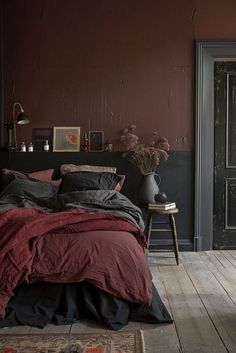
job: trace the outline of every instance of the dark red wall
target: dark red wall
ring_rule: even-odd
[[[137,125],[137,132],[142,141],[150,141],[154,130],[168,137],[173,150],[192,150],[194,145],[194,92],[195,40],[206,39],[236,39],[236,0],[230,0],[96,0],[4,0],[4,89],[5,121],[12,119],[12,106],[15,101],[20,101],[31,118],[31,124],[17,129],[18,139],[30,142],[32,128],[37,127],[68,126],[81,126],[83,132],[89,129],[89,120],[91,130],[104,130],[106,138],[112,139],[118,150],[120,133],[123,128],[133,123]]]

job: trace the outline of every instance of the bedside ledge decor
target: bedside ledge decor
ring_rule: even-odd
[[[156,168],[160,163],[161,159],[167,160],[169,156],[170,145],[167,138],[163,137],[159,138],[156,132],[152,135],[154,135],[154,139],[152,143],[147,145],[145,144],[136,144],[130,149],[123,153],[123,157],[138,167],[142,175],[142,182],[139,189],[138,200],[140,204],[145,204],[159,202],[167,202],[167,196],[159,190],[160,178],[158,174],[156,174]],[[156,175],[159,179],[157,184],[155,177]]]

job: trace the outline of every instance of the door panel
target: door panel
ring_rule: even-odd
[[[215,65],[215,145],[214,184],[214,226],[213,249],[229,249],[236,248],[236,62],[216,62]]]
[[[226,198],[225,217],[225,229],[229,230],[230,229],[235,229],[236,231],[236,216],[235,218],[236,210],[236,178],[227,178],[225,181],[225,190],[226,190],[225,194]]]
[[[236,72],[233,71],[225,73],[226,77],[226,168],[236,168],[236,142],[235,144],[236,138],[236,118],[235,120],[236,114]],[[236,63],[233,63],[229,66],[235,66],[236,71]]]

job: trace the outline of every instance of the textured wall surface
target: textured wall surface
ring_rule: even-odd
[[[142,141],[150,141],[154,130],[168,137],[173,150],[192,150],[194,142],[194,44],[196,39],[236,39],[236,2],[232,0],[198,0],[165,0],[123,0],[119,1],[91,0],[4,0],[4,83],[5,121],[12,119],[12,106],[14,101],[20,101],[31,117],[31,124],[24,127],[18,127],[18,138],[30,141],[32,127],[71,126],[81,126],[82,132],[89,129],[105,131],[105,138],[111,138],[119,150],[120,131],[126,126],[133,123],[137,125],[137,132]]]
[[[89,129],[105,131],[105,138],[113,139],[118,150],[121,129],[133,123],[137,125],[137,132],[142,141],[150,141],[154,130],[168,137],[174,150],[192,150],[194,141],[194,59],[196,39],[236,39],[236,1],[190,0],[123,0],[119,1],[93,0],[4,0],[4,63],[5,85],[4,93],[5,111],[4,115],[5,121],[12,119],[12,106],[14,101],[20,101],[31,117],[31,124],[24,127],[18,127],[18,138],[30,141],[32,127],[71,126],[81,126],[82,132]]]

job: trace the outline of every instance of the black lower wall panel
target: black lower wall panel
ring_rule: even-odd
[[[60,165],[66,163],[111,166],[117,167],[117,173],[126,175],[126,180],[122,189],[122,192],[135,203],[137,203],[137,193],[142,177],[137,167],[122,157],[122,152],[30,152],[12,152],[0,151],[0,168],[9,168],[28,172],[52,168],[55,168],[55,174],[59,176]],[[179,212],[176,216],[176,221],[180,250],[193,250],[193,216],[194,212],[193,208],[194,202],[194,159],[192,151],[172,151],[168,160],[161,162],[156,171],[160,175],[161,181],[159,186],[160,190],[166,193],[168,200],[176,202]],[[157,240],[160,246],[165,245],[169,243],[170,237],[166,235],[152,233],[152,238]]]

